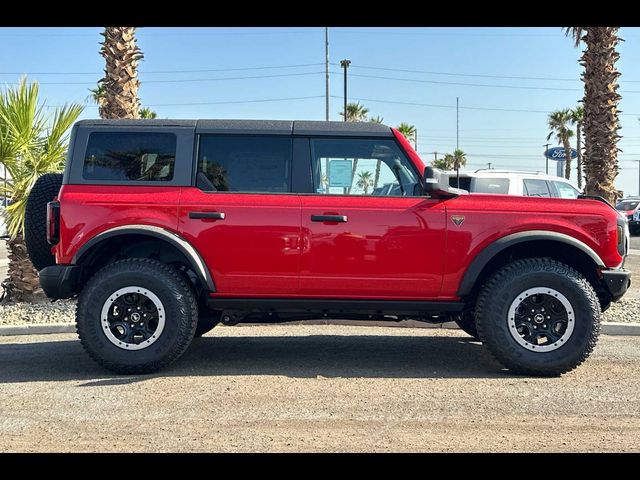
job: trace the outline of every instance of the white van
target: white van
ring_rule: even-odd
[[[574,199],[582,193],[572,182],[560,177],[534,172],[525,172],[488,169],[481,169],[474,172],[459,172],[459,188],[456,172],[450,172],[450,186],[469,191],[471,193],[488,193],[542,197],[568,198]]]

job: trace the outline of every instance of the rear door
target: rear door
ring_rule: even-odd
[[[323,137],[310,140],[314,193],[301,196],[303,248],[301,260],[300,294],[307,297],[421,299],[436,297],[440,291],[444,260],[445,232],[445,210],[443,202],[414,194],[419,174],[392,138],[365,138]]]
[[[183,189],[180,205],[179,226],[181,234],[197,248],[212,273],[218,296],[275,296],[297,292],[300,254],[300,201],[298,195],[291,193],[292,151],[292,135],[262,135],[200,134],[198,138],[197,164],[195,186]]]

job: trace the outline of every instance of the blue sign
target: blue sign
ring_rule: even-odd
[[[548,149],[547,156],[550,160],[560,161],[564,161],[566,156],[565,151],[563,147],[554,147]],[[571,149],[571,159],[577,158],[577,150],[572,148]]]

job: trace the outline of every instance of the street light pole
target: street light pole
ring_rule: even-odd
[[[351,62],[350,60],[344,59],[340,62],[341,67],[343,67],[344,71],[344,108],[343,112],[344,116],[344,120],[346,123],[347,119],[347,97],[348,99],[347,92],[347,69],[348,69]]]
[[[546,170],[546,174],[548,174],[548,148],[550,144],[548,143],[543,145],[544,147],[545,145],[545,152]]]
[[[328,31],[328,27],[325,27],[325,77],[326,97],[325,104],[326,114],[325,112],[326,121],[329,121],[329,116],[330,112],[329,109],[330,87],[329,64],[329,46]]]
[[[459,99],[460,98],[456,97],[456,149],[459,149]]]

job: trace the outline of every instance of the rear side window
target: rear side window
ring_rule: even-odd
[[[198,159],[197,187],[204,191],[221,191],[255,193],[286,193],[290,191],[292,145],[292,137],[202,135],[200,139]]]
[[[507,178],[473,178],[472,181],[471,192],[476,193],[508,194],[509,190],[510,180]]]
[[[524,185],[524,192],[525,196],[538,197],[551,197],[547,182],[545,180],[535,179],[523,179]]]
[[[134,181],[138,182],[153,181],[171,181],[174,176],[176,153],[176,136],[172,133],[144,132],[94,132],[89,135],[83,169],[83,176],[84,180],[113,181]]]

